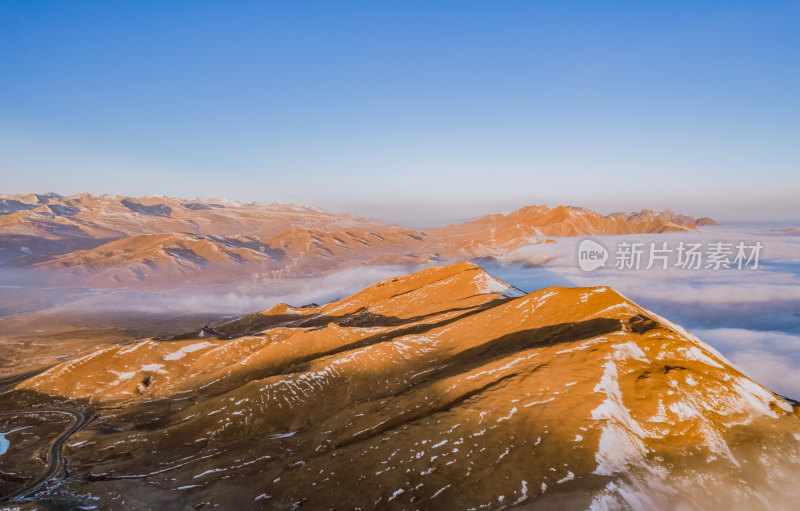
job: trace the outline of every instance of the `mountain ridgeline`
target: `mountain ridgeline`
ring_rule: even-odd
[[[294,307],[285,304],[164,339],[148,339],[108,347],[59,364],[18,384],[13,392],[16,400],[89,410],[97,418],[68,440],[64,449],[71,475],[39,496],[51,502],[88,501],[103,508],[155,509],[223,506],[229,509],[563,509],[624,510],[792,509],[800,495],[800,417],[794,405],[741,374],[715,350],[685,330],[606,287],[580,288],[551,287],[528,294],[496,279],[471,263],[461,262],[386,280],[329,304]]]

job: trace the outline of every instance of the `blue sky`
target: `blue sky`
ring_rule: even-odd
[[[530,1],[386,2],[65,2],[0,0],[0,191],[12,193],[49,191],[223,197],[241,200],[302,202],[413,224],[456,219],[533,203],[582,205],[606,212],[620,209],[667,208],[725,219],[797,219],[800,173],[800,3],[767,1],[615,2]]]

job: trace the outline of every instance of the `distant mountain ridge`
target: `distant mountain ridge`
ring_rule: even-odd
[[[324,272],[361,264],[419,264],[491,256],[527,245],[545,243],[556,237],[681,232],[716,223],[711,219],[676,214],[670,211],[602,214],[583,208],[568,206],[528,206],[506,214],[493,214],[465,223],[430,229],[413,229],[348,214],[330,212],[316,207],[277,203],[264,205],[217,199],[179,199],[156,195],[134,198],[112,195],[96,196],[84,193],[66,197],[52,194],[0,195],[0,262],[7,269],[30,269],[47,281],[102,287],[167,285],[196,281],[211,282],[252,276],[256,279]]]
[[[720,225],[709,217],[696,218],[692,216],[677,214],[668,209],[661,212],[657,212],[647,209],[640,210],[642,211],[629,213],[617,212],[608,215],[609,218],[618,219],[623,219],[630,222],[647,222],[661,220],[679,225],[692,226],[701,226]]]

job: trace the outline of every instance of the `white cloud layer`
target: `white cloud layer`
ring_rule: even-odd
[[[701,329],[694,332],[700,338],[714,346],[734,363],[738,369],[768,388],[784,396],[800,399],[800,364],[800,336],[774,331],[760,331],[732,328],[721,328],[719,329]]]

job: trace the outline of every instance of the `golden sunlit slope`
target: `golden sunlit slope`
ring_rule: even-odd
[[[489,215],[474,221],[438,229],[431,233],[432,238],[440,240],[453,252],[469,256],[481,256],[495,249],[512,249],[529,244],[542,242],[547,237],[567,237],[589,235],[609,235],[655,233],[685,231],[696,228],[694,222],[688,222],[689,217],[671,214],[662,216],[630,215],[624,218],[616,214],[605,216],[588,209],[568,206],[552,208],[545,206],[528,206],[504,215],[500,214]]]
[[[91,405],[100,418],[70,440],[65,450],[73,477],[51,492],[51,496],[86,497],[148,509],[206,504],[247,509],[499,509],[511,506],[534,509],[790,509],[799,496],[795,481],[800,474],[800,419],[792,405],[741,374],[716,351],[681,328],[631,302],[610,288],[548,288],[525,295],[469,263],[457,263],[383,281],[347,298],[326,305],[295,308],[282,304],[269,310],[165,340],[150,339],[105,349],[58,365],[18,385],[16,392],[29,398],[45,395]]]
[[[76,251],[30,266],[42,276],[47,275],[49,283],[78,284],[101,288],[123,286],[171,287],[193,283],[225,282],[253,275],[271,278],[276,271],[279,276],[322,272],[371,260],[381,255],[392,254],[411,245],[419,245],[425,238],[424,234],[405,230],[328,232],[297,227],[273,237],[261,239],[249,236],[230,236],[226,237],[183,233],[169,233],[132,236],[110,242],[92,249]]]
[[[51,282],[79,283],[100,287],[126,285],[131,286],[155,276],[159,285],[173,285],[198,272],[217,272],[216,278],[221,279],[248,266],[270,269],[277,267],[277,263],[284,255],[282,251],[273,249],[256,238],[242,236],[222,237],[180,233],[166,233],[132,236],[110,242],[89,250],[75,251],[49,261],[32,265],[33,269],[51,272]],[[212,280],[206,275],[206,281]]]

